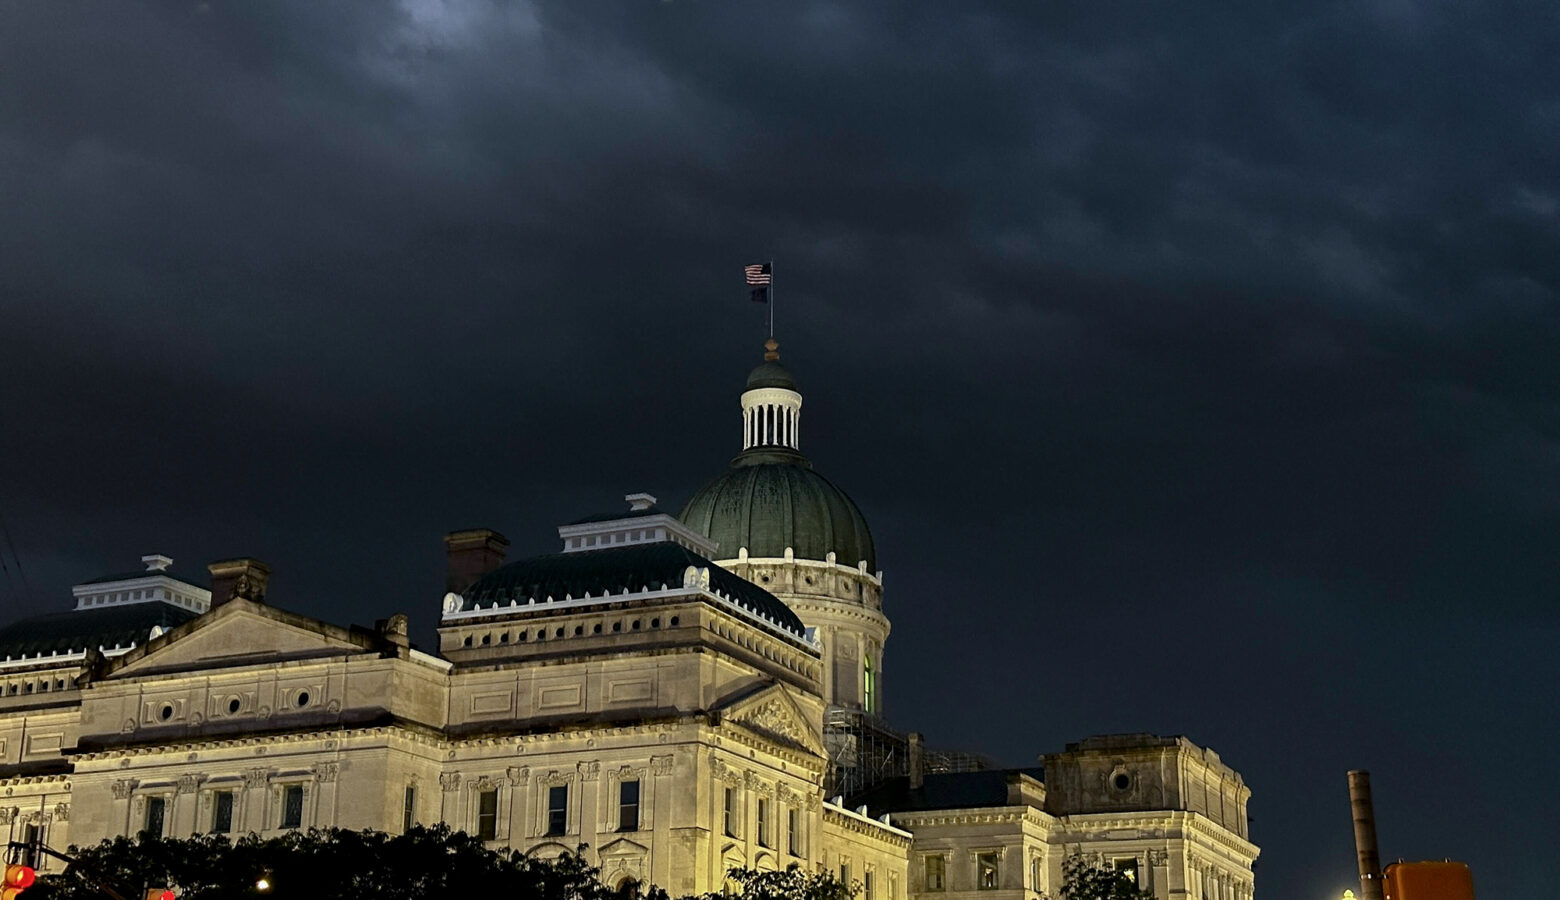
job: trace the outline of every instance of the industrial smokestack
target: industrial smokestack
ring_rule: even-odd
[[[1353,770],[1348,773],[1348,779],[1362,900],[1384,900],[1369,772],[1362,770]]]

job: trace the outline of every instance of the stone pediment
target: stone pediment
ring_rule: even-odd
[[[784,685],[777,683],[735,702],[721,710],[723,719],[741,726],[764,737],[823,755],[824,749],[818,729],[811,723],[802,707],[798,704]]]
[[[235,599],[185,624],[164,633],[110,663],[106,677],[111,678],[162,671],[262,664],[283,660],[332,657],[381,652],[379,636],[348,629],[244,599]]]
[[[628,838],[619,838],[603,845],[598,852],[601,857],[636,856],[642,856],[649,853],[649,848]]]

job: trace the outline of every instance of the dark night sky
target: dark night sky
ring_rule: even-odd
[[[442,595],[442,533],[478,524],[500,528],[523,554],[555,549],[554,525],[646,489],[677,505],[738,450],[737,393],[760,352],[762,310],[743,299],[740,265],[776,257],[779,337],[807,398],[803,446],[862,506],[876,530],[893,624],[885,683],[895,724],[1017,764],[1094,732],[1183,733],[1219,751],[1252,785],[1260,894],[1272,900],[1323,900],[1355,885],[1344,771],[1373,769],[1385,857],[1466,858],[1487,897],[1540,897],[1553,885],[1543,849],[1560,843],[1551,780],[1558,678],[1554,561],[1560,493],[1560,14],[1552,1],[1339,0],[1319,3],[754,3],[724,0],[107,3],[17,0],[0,4],[0,505],[29,586],[0,580],[4,619],[68,605],[68,586],[162,551],[195,572],[212,559],[255,554],[274,566],[273,602],[341,622],[407,611],[427,635]]]

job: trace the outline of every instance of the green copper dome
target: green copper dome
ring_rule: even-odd
[[[748,390],[763,388],[780,388],[794,391],[798,390],[795,380],[788,370],[775,361],[767,361],[757,366],[749,375],[745,386]]]
[[[876,572],[875,547],[864,516],[847,494],[814,469],[806,456],[787,448],[766,447],[747,450],[736,458],[728,470],[697,491],[679,515],[682,522],[719,543],[718,559],[736,558],[739,548],[746,547],[750,557],[782,557],[789,546],[797,558],[825,561],[829,552],[835,552],[837,563],[852,567],[865,559],[868,572]]]

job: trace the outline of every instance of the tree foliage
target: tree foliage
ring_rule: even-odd
[[[728,893],[712,892],[699,900],[729,900],[733,897],[743,900],[851,900],[859,888],[855,884],[842,882],[830,872],[809,873],[794,864],[784,871],[765,871],[737,868],[729,871],[728,880],[735,888]]]
[[[1063,863],[1063,882],[1061,893],[1062,900],[1154,900],[1152,892],[1139,889],[1129,875],[1116,869],[1096,865],[1077,854],[1066,857]]]
[[[665,890],[631,884],[618,891],[600,881],[601,870],[587,862],[585,848],[553,858],[530,857],[518,851],[490,849],[477,838],[440,825],[414,828],[402,835],[338,829],[318,829],[266,838],[251,834],[234,842],[219,834],[186,838],[121,837],[70,852],[78,860],[63,873],[43,876],[26,894],[26,900],[103,900],[97,884],[106,884],[130,900],[140,900],[147,888],[174,889],[183,900],[233,900],[268,896],[325,900],[409,900],[432,897],[499,896],[535,900],[669,900]],[[795,867],[780,873],[735,869],[728,874],[738,900],[851,900],[853,889],[827,874],[809,874]],[[732,900],[732,894],[711,893],[697,900]],[[263,877],[269,890],[256,888]]]
[[[555,860],[529,857],[517,851],[492,851],[475,837],[439,826],[414,828],[402,835],[338,829],[309,830],[266,839],[252,834],[232,843],[222,835],[196,836],[186,839],[140,837],[112,839],[72,853],[79,860],[61,875],[43,876],[27,895],[27,900],[103,900],[93,881],[104,882],[133,900],[150,887],[172,888],[187,900],[218,900],[263,896],[319,898],[323,900],[407,900],[437,896],[479,896],[504,894],[543,900],[618,900],[619,894],[599,881],[599,871],[578,854],[565,853]],[[263,877],[271,888],[263,894],[255,886]]]

